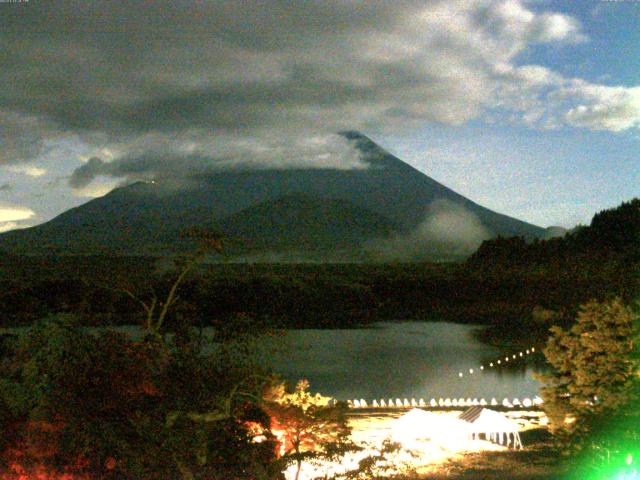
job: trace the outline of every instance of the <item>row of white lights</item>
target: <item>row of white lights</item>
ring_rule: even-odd
[[[531,347],[531,348],[524,351],[519,352],[518,354],[514,354],[510,356],[505,356],[504,359],[501,358],[494,362],[490,362],[488,367],[491,368],[496,367],[504,362],[507,363],[511,360],[515,360],[526,355],[535,353],[535,347]],[[478,371],[470,368],[467,373],[471,375]],[[479,371],[484,371],[485,366],[480,364]],[[462,372],[457,373],[460,378],[464,377],[464,372],[460,371]]]
[[[525,398],[521,401],[517,398],[510,399],[506,398],[500,403],[494,397],[489,401],[482,399],[461,398],[457,399],[446,398],[441,398],[437,400],[433,397],[427,404],[423,398],[418,399],[412,398],[411,400],[398,398],[378,401],[375,398],[370,405],[363,399],[348,400],[348,403],[351,408],[360,408],[413,407],[455,407],[484,406],[490,405],[495,406],[501,405],[507,408],[512,408],[521,406],[525,407],[540,406],[543,402],[542,398],[537,396],[533,399]]]

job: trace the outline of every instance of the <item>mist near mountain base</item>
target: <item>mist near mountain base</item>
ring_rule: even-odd
[[[387,239],[378,239],[367,243],[366,247],[370,255],[380,261],[410,261],[427,259],[432,257],[445,258],[465,257],[473,253],[484,240],[490,239],[492,235],[484,226],[478,217],[463,206],[447,200],[436,200],[428,206],[424,220],[411,232],[407,234],[399,234]]]

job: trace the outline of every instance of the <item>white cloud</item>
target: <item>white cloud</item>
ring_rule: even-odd
[[[99,157],[93,157],[75,170],[68,181],[76,196],[100,197],[117,184],[105,181],[96,188],[92,187],[93,180],[99,177],[119,178],[130,181],[160,178],[173,180],[223,169],[262,168],[278,169],[301,168],[320,168],[346,170],[369,168],[362,156],[362,152],[343,136],[338,134],[286,136],[279,138],[268,135],[220,135],[211,137],[205,132],[191,131],[179,136],[156,134],[139,139],[125,147],[119,146],[120,151],[128,151],[128,155],[106,161]]]
[[[118,182],[101,182],[88,185],[81,188],[76,188],[72,189],[73,195],[77,197],[86,198],[96,198],[104,196],[118,186]]]
[[[19,221],[28,219],[34,216],[36,214],[31,209],[24,207],[13,206],[5,205],[0,205],[0,223],[11,222]]]
[[[538,65],[526,65],[518,67],[503,64],[498,72],[501,77],[497,105],[504,110],[518,113],[520,120],[527,124],[543,128],[557,128],[563,125],[574,127],[617,132],[640,127],[640,87],[607,86],[593,83],[577,78],[567,78],[545,67]]]
[[[576,43],[587,41],[587,37],[581,31],[580,25],[574,18],[560,14],[555,13],[551,14],[543,14],[539,16],[533,26],[532,31],[536,40],[544,43],[558,41],[566,41]]]
[[[30,165],[26,165],[12,165],[8,167],[8,170],[14,173],[23,174],[32,177],[41,177],[47,173],[47,169]]]
[[[444,200],[439,200],[430,204],[423,221],[414,231],[404,235],[397,235],[390,238],[369,242],[367,246],[371,253],[385,260],[412,260],[425,258],[431,255],[445,255],[464,256],[469,255],[479,247],[483,240],[489,239],[492,235],[483,225],[476,215],[460,205]]]
[[[19,228],[23,228],[25,227],[21,227],[18,223],[14,222],[0,222],[0,233],[6,232],[15,229]]]
[[[631,88],[596,85],[577,80],[573,82],[575,86],[561,91],[561,95],[572,97],[584,102],[568,110],[565,115],[565,119],[568,124],[578,127],[583,127],[595,130],[607,130],[617,132],[640,126],[640,87]]]

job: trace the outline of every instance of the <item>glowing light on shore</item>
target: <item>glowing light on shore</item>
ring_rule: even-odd
[[[521,407],[539,407],[544,401],[537,395],[534,399],[526,398],[522,400],[516,397],[510,399],[505,397],[502,402],[498,402],[494,396],[489,401],[484,398],[446,398],[442,397],[437,400],[433,398],[427,403],[424,398],[417,399],[413,398],[410,400],[406,399],[389,399],[388,402],[383,399],[373,399],[370,404],[366,399],[355,399],[347,401],[349,407],[357,409],[363,408],[425,408],[430,407],[434,409],[455,407],[486,406],[488,405],[497,406],[501,405],[508,408]]]

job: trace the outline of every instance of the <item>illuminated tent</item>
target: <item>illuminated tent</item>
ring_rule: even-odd
[[[458,444],[468,438],[467,423],[453,416],[438,414],[415,408],[396,420],[392,429],[392,437],[393,441],[398,442],[405,446],[411,446],[422,441],[434,441],[440,444]]]
[[[472,438],[479,439],[482,433],[485,439],[502,445],[511,446],[514,448],[522,448],[522,444],[518,432],[518,425],[513,422],[500,413],[480,406],[474,406],[462,413],[458,418],[467,423],[466,430]]]
[[[434,413],[415,408],[395,421],[392,431],[393,440],[407,446],[426,440],[435,441],[444,445],[453,445],[462,444],[467,440],[479,440],[483,436],[484,440],[515,448],[523,448],[518,431],[518,425],[513,422],[500,413],[480,406],[473,406],[457,417]]]

